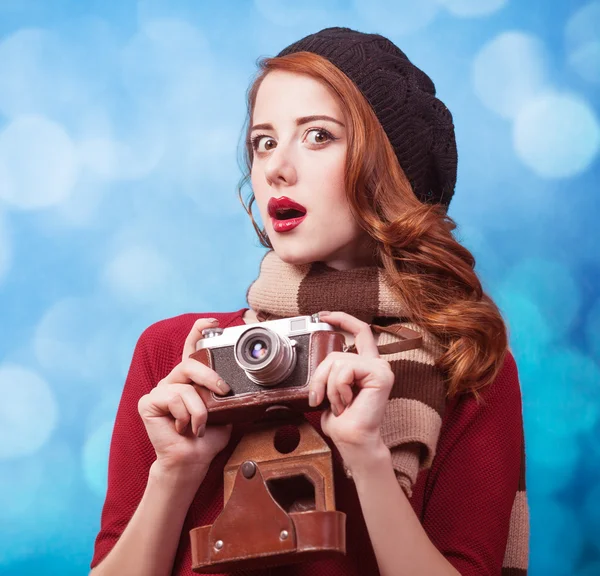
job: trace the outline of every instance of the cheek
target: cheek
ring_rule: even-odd
[[[326,180],[323,181],[328,181],[334,192],[337,201],[342,202],[346,202],[345,185],[346,163],[345,154],[341,155],[329,166],[325,176]]]
[[[325,182],[328,189],[327,197],[329,198],[329,204],[336,207],[335,213],[337,213],[338,218],[345,221],[353,219],[350,209],[346,192],[345,171],[345,163],[341,162],[332,166],[323,177],[323,182]]]

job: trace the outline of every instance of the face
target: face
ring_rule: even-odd
[[[346,269],[369,263],[370,250],[366,235],[355,221],[346,198],[344,180],[347,146],[346,122],[343,111],[329,88],[309,76],[274,70],[266,76],[259,88],[253,113],[251,138],[253,143],[254,155],[251,173],[251,183],[262,220],[274,250],[282,260],[295,265],[321,261],[336,269]]]

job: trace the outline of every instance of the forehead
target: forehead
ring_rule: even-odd
[[[328,114],[338,118],[342,115],[342,111],[334,94],[330,89],[317,80],[307,75],[281,71],[274,71],[267,74],[258,90],[253,115],[253,122],[260,123],[274,121],[278,118],[283,119],[289,116],[294,118],[305,115],[316,114]]]

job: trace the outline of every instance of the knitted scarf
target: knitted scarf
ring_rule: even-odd
[[[323,310],[343,311],[371,324],[374,329],[380,326],[406,327],[419,333],[423,341],[423,347],[385,355],[395,375],[395,382],[391,391],[381,427],[382,437],[392,456],[392,462],[398,482],[409,498],[419,471],[430,467],[436,452],[446,398],[445,378],[435,364],[443,352],[442,344],[428,332],[411,321],[408,311],[404,310],[392,290],[390,281],[385,271],[378,267],[362,267],[339,271],[318,262],[301,266],[286,264],[271,250],[266,253],[261,263],[259,277],[250,285],[246,297],[249,305],[261,320],[313,314]],[[508,538],[502,570],[502,576],[526,576],[528,563],[529,516],[525,485],[525,454],[523,449],[519,487],[513,504]],[[374,330],[379,350],[399,339],[389,332]],[[350,471],[345,467],[346,474],[350,477]]]
[[[435,366],[435,361],[443,352],[441,345],[428,333],[410,321],[393,293],[385,271],[377,267],[363,267],[339,271],[318,262],[301,266],[286,264],[272,250],[267,252],[261,263],[259,276],[250,286],[247,292],[248,305],[261,317],[279,318],[313,314],[322,310],[343,311],[375,326],[392,324],[396,327],[402,326],[419,332],[424,341],[421,348],[385,355],[395,375],[395,382],[390,395],[381,428],[383,441],[391,452],[393,466],[399,483],[409,498],[420,469],[430,467],[435,454],[446,398],[446,389],[442,373]],[[400,339],[389,332],[381,332],[375,335],[379,348]],[[350,477],[350,471],[345,467],[346,474]]]

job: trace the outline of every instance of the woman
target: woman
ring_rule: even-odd
[[[111,447],[108,490],[92,565],[92,574],[192,574],[189,529],[212,523],[223,506],[222,470],[241,434],[235,427],[206,426],[206,410],[191,381],[223,394],[229,389],[214,371],[189,358],[205,327],[250,324],[264,318],[321,312],[323,320],[353,335],[357,353],[332,353],[320,364],[309,384],[311,404],[318,407],[326,394],[332,407],[305,414],[328,442],[334,455],[336,507],[347,514],[347,553],[345,557],[266,570],[262,574],[334,575],[525,575],[527,567],[528,513],[524,479],[524,449],[519,382],[502,317],[474,274],[474,257],[451,236],[455,223],[445,214],[456,184],[456,151],[451,114],[435,96],[433,82],[384,36],[331,27],[301,40],[264,62],[248,93],[247,162],[253,193],[247,212],[256,200],[265,228],[255,227],[268,251],[247,294],[250,307],[226,315],[186,314],[150,325],[137,344],[117,415]],[[386,343],[384,332],[377,339],[368,324],[402,323],[423,333],[423,350],[381,356],[377,347]]]

